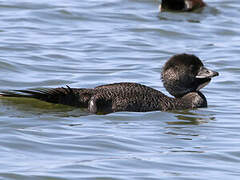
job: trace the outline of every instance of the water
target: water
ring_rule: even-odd
[[[0,86],[0,90],[33,88],[40,87],[56,87],[68,85],[72,87],[92,87],[103,84],[127,81],[141,83],[155,88],[167,93],[160,81],[160,74],[161,68],[168,58],[174,54],[186,52],[195,54],[202,59],[205,65],[219,72],[220,76],[216,78],[206,87],[202,91],[207,98],[209,107],[195,110],[168,112],[149,112],[145,113],[121,112],[104,115],[89,115],[84,111],[70,107],[45,103],[36,100],[18,99],[0,99],[0,179],[9,180],[77,180],[81,179],[102,180],[118,180],[191,179],[199,179],[203,180],[216,179],[222,180],[229,179],[233,180],[239,179],[240,171],[239,165],[240,159],[239,129],[240,109],[239,101],[240,67],[239,55],[240,29],[239,15],[240,9],[238,0],[205,0],[208,5],[202,12],[190,13],[158,13],[158,2],[154,0],[109,0],[101,1],[95,0],[69,1],[65,0],[37,1],[21,0],[0,1]]]

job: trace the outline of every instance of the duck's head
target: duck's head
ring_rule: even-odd
[[[162,75],[162,79],[164,86],[168,92],[172,95],[176,97],[181,97],[190,92],[194,92],[198,91],[205,86],[210,82],[212,78],[219,75],[218,72],[216,72],[206,68],[203,64],[199,58],[194,55],[186,54],[177,54],[179,55],[175,55],[169,59],[166,63],[163,68]]]
[[[162,2],[159,7],[160,11],[170,10],[171,11],[191,11],[196,9],[201,8],[205,6],[205,3],[201,0],[162,0]]]

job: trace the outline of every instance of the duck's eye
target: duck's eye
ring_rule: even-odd
[[[194,65],[190,65],[189,68],[191,72],[195,72],[195,66]]]

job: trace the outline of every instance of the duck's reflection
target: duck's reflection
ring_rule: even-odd
[[[0,113],[6,114],[10,114],[13,116],[21,116],[26,117],[34,115],[44,115],[49,114],[60,117],[77,117],[89,115],[89,113],[84,109],[76,108],[69,106],[58,104],[54,104],[41,101],[31,98],[16,98],[2,97],[0,100],[1,109]]]
[[[210,121],[215,120],[215,117],[211,114],[206,114],[206,112],[199,110],[186,110],[182,111],[172,111],[173,114],[174,112],[176,119],[177,117],[177,121],[167,121],[166,123],[170,125],[199,125],[204,123],[208,123]]]

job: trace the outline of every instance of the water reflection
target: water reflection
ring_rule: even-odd
[[[173,114],[174,112],[176,119],[177,117],[177,121],[168,121],[167,124],[172,125],[199,125],[205,123],[207,123],[212,120],[215,120],[215,117],[211,114],[206,114],[206,112],[199,110],[184,110],[180,111],[172,111]]]
[[[77,117],[89,115],[89,113],[84,109],[74,108],[76,107],[67,106],[59,104],[54,104],[45,102],[30,98],[23,98],[1,97],[0,104],[2,107],[0,112],[8,114],[10,112],[15,112],[11,115],[17,117],[21,116],[25,117],[37,115],[41,115],[45,114],[54,115],[58,117]]]

